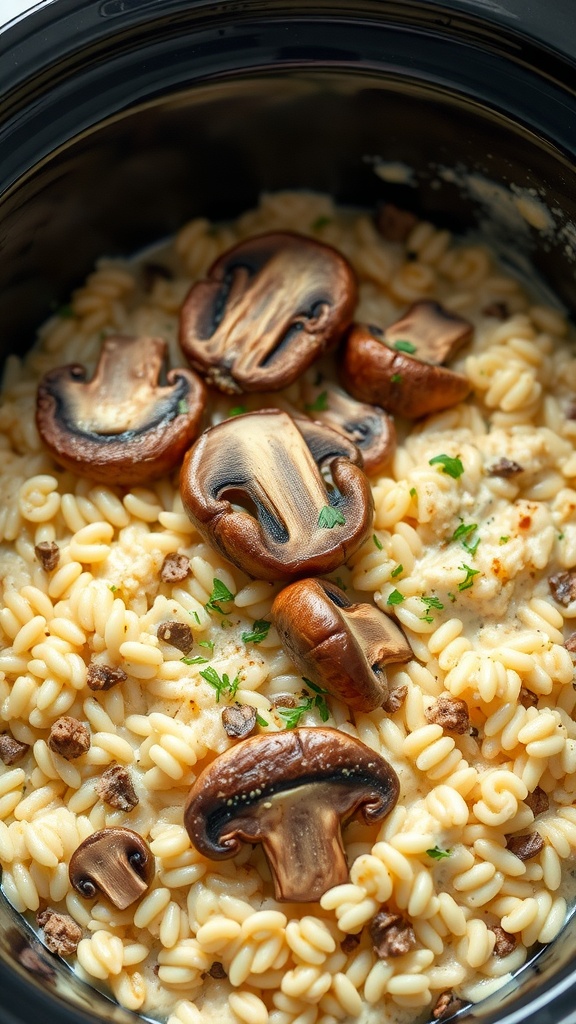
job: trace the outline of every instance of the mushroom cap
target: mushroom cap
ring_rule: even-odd
[[[472,388],[466,377],[449,369],[423,362],[403,352],[391,349],[365,325],[355,325],[349,333],[344,345],[342,361],[339,368],[340,378],[343,385],[355,398],[383,406],[389,412],[409,418],[417,418],[449,408],[466,398]]]
[[[259,840],[258,830],[247,824],[246,815],[258,805],[264,806],[276,795],[316,784],[333,784],[337,817],[348,820],[359,813],[366,825],[381,820],[397,802],[399,791],[398,777],[386,760],[354,737],[333,728],[303,728],[254,736],[241,741],[221,754],[198,776],[189,793],[184,810],[184,823],[193,845],[204,855],[213,859],[226,859],[238,854],[243,838],[251,842]]]
[[[308,575],[327,573],[343,563],[368,535],[373,517],[373,501],[368,480],[360,468],[361,456],[357,448],[340,433],[304,419],[293,420],[287,413],[271,408],[229,419],[205,431],[185,457],[180,481],[184,508],[201,533],[231,561],[250,575],[261,580],[289,580]],[[341,517],[330,529],[320,525],[320,515],[327,507]],[[328,467],[335,487],[329,489],[320,470]],[[244,506],[244,512],[233,508],[232,501]]]
[[[206,377],[209,383],[226,392],[278,390],[292,383],[321,353],[338,340],[351,321],[357,298],[357,287],[354,272],[344,257],[334,249],[304,236],[289,232],[275,232],[254,237],[240,243],[220,256],[209,270],[207,279],[193,285],[182,307],[180,319],[180,345],[191,365]]]
[[[299,671],[356,710],[371,711],[387,699],[388,689],[384,667],[389,664],[407,661],[412,657],[412,650],[400,628],[386,615],[371,604],[361,603],[353,604],[342,590],[328,580],[308,579],[298,581],[284,588],[276,597],[272,607],[272,615],[283,644]]]
[[[146,841],[137,833],[124,827],[106,827],[87,837],[73,853],[69,865],[69,878],[74,889],[86,898],[93,898],[99,889],[120,910],[126,909],[148,889],[154,874],[154,859]]]
[[[57,462],[70,470],[102,483],[130,485],[138,484],[169,472],[178,462],[198,433],[206,395],[205,388],[199,377],[185,369],[172,369],[166,375],[165,386],[158,382],[167,351],[166,342],[161,338],[112,336],[104,341],[96,371],[88,383],[85,367],[75,364],[59,367],[47,373],[38,386],[36,420],[42,440]]]
[[[304,393],[308,414],[315,420],[343,434],[357,446],[362,454],[364,471],[369,475],[378,473],[389,463],[396,449],[396,433],[393,419],[385,410],[375,405],[360,402],[353,398],[342,389],[331,383],[324,386],[304,386]],[[326,393],[326,409],[310,409],[310,405],[314,406],[314,399]]]
[[[384,342],[393,348],[397,342],[409,342],[415,346],[415,356],[419,361],[438,365],[450,358],[472,337],[473,327],[469,321],[445,309],[437,302],[430,300],[419,300],[411,305],[407,312],[399,319],[384,330]]]

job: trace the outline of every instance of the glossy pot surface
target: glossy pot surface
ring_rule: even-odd
[[[486,0],[266,0],[47,0],[2,31],[1,83],[5,101],[0,123],[0,311],[2,355],[27,349],[37,326],[83,279],[99,255],[128,254],[171,233],[193,215],[225,220],[253,204],[261,191],[303,187],[331,193],[340,202],[371,206],[385,197],[456,231],[477,231],[521,272],[533,267],[570,310],[576,309],[576,45],[570,37],[572,0],[530,6],[521,0],[497,3]],[[0,1023],[25,1024],[50,1014],[65,1022],[137,1019],[73,977],[65,964],[50,955],[0,896]],[[512,1024],[532,1014],[539,1024],[568,1024],[576,1001],[575,921],[550,948],[538,952],[508,986],[458,1016],[461,1021]]]

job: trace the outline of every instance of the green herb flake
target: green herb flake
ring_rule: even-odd
[[[257,644],[266,639],[271,626],[271,622],[267,620],[256,620],[251,631],[243,632],[241,636],[243,643],[252,643]]]
[[[264,728],[268,726],[268,721],[266,720],[261,716],[257,713],[256,716],[256,721],[258,725]]]
[[[444,606],[440,600],[436,596],[429,597],[425,596],[421,596],[420,599],[426,606],[427,608],[431,608],[439,610],[443,610]]]
[[[199,615],[197,611],[190,612],[193,616],[198,625],[201,625],[201,621]]]
[[[213,578],[213,588],[209,599],[205,606],[207,611],[215,611],[223,616],[224,613],[219,606],[219,602],[228,602],[233,600],[234,596],[222,581],[217,578]]]
[[[398,564],[391,573],[391,578],[395,578],[401,574],[403,572],[404,568],[402,564]]]
[[[328,408],[328,391],[322,391],[312,403],[307,403],[305,406],[306,411],[313,412],[317,412],[326,411]]]
[[[201,656],[196,656],[192,658],[185,657],[181,658],[181,662],[187,665],[206,664],[210,660]]]
[[[64,319],[71,319],[75,317],[75,313],[72,306],[69,304],[64,304],[55,311],[58,317]]]
[[[453,603],[456,601],[456,597],[452,592],[448,592],[447,595],[451,602]]]
[[[277,714],[284,720],[286,729],[291,729],[296,727],[302,717],[305,713],[314,709],[318,710],[321,721],[326,722],[329,717],[329,709],[324,696],[329,692],[318,686],[306,677],[302,677],[304,682],[313,692],[315,696],[306,696],[302,702],[295,708],[277,708]]]
[[[348,588],[346,584],[340,576],[336,576],[333,582],[345,592]]]
[[[471,588],[474,582],[474,577],[479,574],[480,570],[475,570],[464,563],[458,567],[458,568],[466,573],[466,577],[462,582],[458,584],[458,590],[461,591]]]
[[[212,653],[214,650],[215,645],[214,641],[208,640],[198,641],[198,646],[209,649]]]
[[[189,406],[185,399],[178,400],[177,409],[179,415],[187,414],[189,410]]]
[[[423,616],[420,616],[420,620],[430,624],[434,622],[433,616],[427,614]]]
[[[233,417],[247,413],[247,408],[241,404],[237,406],[233,407],[229,410],[229,418]]]
[[[395,350],[409,354],[412,354],[416,352],[417,348],[413,343],[404,339],[400,339],[394,343],[393,347]]]
[[[399,373],[395,373],[391,376],[390,380],[392,384],[398,384],[402,383],[402,375]]]
[[[411,497],[414,498],[418,497],[417,496],[417,492],[415,488],[413,487],[411,487],[409,492]]]
[[[201,671],[200,674],[216,691],[216,701],[218,704],[222,695],[232,698],[236,695],[240,681],[239,674],[231,682],[229,676],[224,672],[221,677],[213,667],[209,667]]]
[[[373,534],[373,542],[377,549],[381,551],[382,549],[383,551],[383,545],[382,543],[376,534]]]
[[[560,533],[557,535],[557,539],[560,541],[562,541],[563,540],[565,536],[564,533]]]
[[[109,590],[113,593],[115,593],[118,589],[118,587],[114,584],[110,584],[109,586]]]
[[[318,520],[318,525],[320,528],[331,529],[338,525],[345,525],[346,520],[343,514],[337,509],[331,506],[324,506],[320,512]]]
[[[426,850],[426,853],[431,859],[439,861],[448,858],[451,854],[451,850],[444,850],[436,846],[434,848]]]
[[[394,606],[401,604],[405,599],[403,595],[396,589],[392,591],[387,600],[387,605]]]
[[[474,523],[467,524],[463,522],[461,523],[454,532],[451,539],[454,541],[459,540],[467,537],[478,529],[478,525]]]
[[[441,465],[443,472],[455,479],[457,479],[464,473],[464,467],[459,457],[454,458],[445,454],[441,454],[429,460],[429,465]]]
[[[332,218],[325,215],[321,215],[313,221],[310,226],[311,230],[316,231],[320,230],[331,223],[332,223]]]
[[[510,540],[510,536],[501,536],[499,540],[499,544],[502,545],[506,544]]]
[[[304,714],[311,709],[312,702],[311,698],[294,708],[280,707],[276,709],[277,715],[284,721],[286,730],[295,728]]]

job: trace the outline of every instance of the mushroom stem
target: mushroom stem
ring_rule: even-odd
[[[338,810],[332,803],[334,796],[334,783],[315,787],[314,801],[303,801],[301,791],[293,790],[279,794],[270,800],[271,807],[267,812],[267,827],[262,834],[262,844],[272,872],[277,900],[293,902],[313,902],[319,900],[327,890],[348,880],[348,868],[341,840]]]

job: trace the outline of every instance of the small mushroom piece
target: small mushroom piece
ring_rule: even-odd
[[[287,232],[278,232],[247,239],[224,253],[211,267],[206,280],[193,285],[183,305],[180,320],[180,345],[190,364],[206,378],[207,382],[225,392],[278,390],[290,384],[319,356],[340,337],[351,321],[357,297],[356,280],[351,267],[342,255],[332,248],[306,237]]]
[[[181,495],[187,514],[205,538],[229,560],[255,578],[268,581],[285,580],[329,572],[342,564],[360,545],[370,530],[373,514],[373,502],[369,482],[360,467],[362,459],[357,447],[336,431],[304,419],[293,420],[287,413],[274,409],[266,409],[238,416],[206,430],[186,456],[181,474]],[[330,471],[334,487],[328,487],[321,470]]]
[[[40,435],[56,461],[68,469],[102,483],[133,485],[170,472],[197,435],[205,403],[205,389],[201,379],[187,369],[168,370],[165,386],[159,382],[167,350],[166,342],[160,338],[111,336],[104,341],[98,365],[92,378],[88,383],[86,369],[78,364],[63,366],[48,372],[40,383],[37,395],[36,421]]]
[[[377,473],[385,467],[394,454],[396,447],[396,433],[393,419],[382,409],[377,406],[359,402],[335,385],[331,384],[325,388],[310,385],[302,389],[307,413],[316,421],[326,425],[348,437],[359,449],[362,455],[364,471],[369,475]],[[318,401],[325,396],[324,402]]]
[[[124,910],[138,899],[150,886],[154,873],[154,859],[146,842],[139,834],[129,829],[120,827],[108,827],[95,832],[82,842],[72,855],[69,866],[69,876],[72,886],[81,896],[90,899],[100,892],[105,896],[120,910]]]
[[[274,621],[284,647],[301,673],[357,711],[371,711],[383,703],[389,694],[384,666],[409,660],[412,656],[412,650],[400,629],[387,615],[369,603],[353,604],[339,587],[327,580],[306,579],[293,583],[279,592],[272,606]]]
[[[184,823],[194,847],[206,857],[217,860],[231,858],[239,852],[242,843],[261,843],[270,866],[277,900],[300,902],[316,902],[328,889],[347,880],[348,870],[341,835],[341,825],[359,813],[366,824],[379,821],[396,805],[399,793],[398,777],[387,761],[356,738],[334,729],[318,726],[255,736],[241,741],[218,756],[198,777],[191,788],[184,811]]]
[[[446,310],[437,302],[430,300],[421,300],[414,303],[403,316],[385,329],[382,340],[392,349],[399,343],[407,343],[414,348],[414,355],[420,361],[437,365],[443,364],[471,339],[473,328],[470,322]]]
[[[381,406],[391,413],[414,419],[449,408],[466,398],[471,389],[466,377],[445,367],[423,362],[411,354],[391,348],[369,326],[355,325],[347,336],[343,351],[343,357],[339,370],[342,384],[356,399]]]

